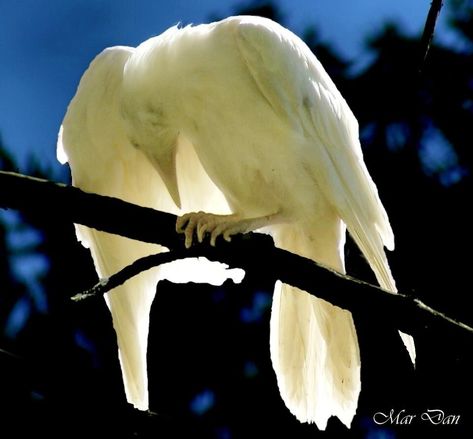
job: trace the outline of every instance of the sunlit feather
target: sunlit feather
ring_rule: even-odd
[[[328,265],[341,272],[345,271],[343,251],[346,227],[362,251],[382,287],[395,292],[395,285],[383,248],[394,248],[393,232],[375,186],[363,161],[356,119],[324,69],[306,45],[292,33],[270,20],[254,17],[232,17],[214,24],[172,28],[134,49],[117,47],[102,52],[84,75],[64,120],[58,152],[70,162],[74,184],[87,190],[117,197],[177,214],[201,210],[216,214],[233,214],[228,221],[263,228],[273,236],[276,245]],[[275,289],[271,320],[271,355],[281,395],[289,409],[302,422],[314,422],[323,430],[330,416],[336,416],[349,427],[356,410],[360,387],[360,358],[355,326],[350,313],[289,286],[278,284]],[[185,282],[182,271],[165,268],[146,272],[111,294],[108,299],[118,336],[127,399],[140,409],[147,409],[146,343],[149,311],[157,279],[166,277]],[[99,276],[107,276],[143,254],[164,249],[78,227],[79,236],[90,245]],[[208,265],[198,281],[220,282],[229,274],[219,265]],[[204,221],[219,223],[218,217],[204,217]],[[406,338],[410,351],[414,355],[412,340]]]

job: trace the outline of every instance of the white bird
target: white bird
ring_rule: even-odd
[[[324,68],[301,39],[273,21],[259,17],[239,16],[204,25],[171,28],[135,48],[111,47],[97,56],[83,76],[63,122],[58,143],[58,159],[69,162],[74,184],[85,190],[118,197],[139,204],[181,215],[176,228],[185,234],[188,247],[196,234],[200,242],[209,233],[212,244],[219,235],[229,240],[232,234],[254,230],[269,232],[277,246],[312,259],[344,273],[344,246],[347,227],[384,289],[397,291],[383,248],[394,249],[394,238],[389,220],[363,160],[356,119]],[[302,422],[314,422],[324,430],[330,416],[336,416],[349,427],[355,414],[360,390],[360,354],[352,314],[290,286],[278,283],[274,292],[270,325],[270,352],[281,395],[289,410]],[[183,271],[172,264],[137,276],[107,296],[116,331],[127,400],[141,410],[148,409],[146,358],[149,312],[157,280],[164,277],[184,282]],[[90,247],[99,276],[108,276],[139,257],[157,251],[158,247],[76,226],[80,238]],[[216,264],[199,269],[202,281],[222,282],[229,273]],[[415,351],[411,337],[401,334],[414,362]],[[188,268],[204,262],[192,260]]]

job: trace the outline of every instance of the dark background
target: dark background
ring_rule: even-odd
[[[414,372],[394,330],[355,315],[362,356],[362,390],[358,412],[350,431],[333,418],[326,432],[299,423],[286,409],[279,395],[269,356],[269,313],[273,286],[254,276],[242,286],[227,284],[222,287],[161,284],[152,309],[149,354],[151,414],[136,412],[125,402],[110,316],[102,298],[75,304],[67,298],[97,281],[89,255],[76,241],[72,225],[39,212],[32,217],[9,211],[3,214],[0,229],[0,438],[22,437],[33,432],[36,436],[141,438],[162,437],[250,438],[255,437],[348,437],[382,439],[413,437],[472,437],[471,381],[473,336],[451,329],[430,327],[416,337],[418,361]],[[366,163],[380,191],[396,235],[396,250],[388,256],[400,290],[472,325],[470,302],[471,214],[473,95],[473,6],[467,2],[449,2],[452,23],[463,43],[462,51],[433,45],[424,64],[418,38],[407,37],[393,24],[388,24],[367,42],[372,60],[363,68],[355,71],[328,46],[320,42],[314,29],[306,30],[305,39],[324,65],[358,117]],[[373,413],[392,409],[417,416],[410,425],[378,426],[372,422]],[[349,241],[347,247],[347,269],[350,274],[372,282],[374,278],[355,246]],[[458,425],[431,425],[418,419],[427,409],[442,409],[446,414],[461,415]],[[277,10],[269,3],[242,12],[268,16],[285,24]],[[32,267],[43,266],[42,275],[34,283],[22,276],[21,267]],[[0,149],[0,169],[17,170],[16,162]],[[48,177],[50,173],[37,163],[29,164],[28,174]]]

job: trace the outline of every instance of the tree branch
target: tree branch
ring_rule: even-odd
[[[432,0],[431,4],[424,28],[423,34],[421,38],[420,46],[421,62],[420,60],[419,72],[421,72],[426,59],[433,39],[436,23],[442,7],[443,5],[443,0]]]
[[[274,247],[271,238],[266,235],[252,233],[233,237],[231,244],[221,240],[216,248],[206,244],[199,244],[188,250],[184,248],[183,237],[175,232],[175,216],[147,208],[140,207],[114,198],[85,193],[79,189],[17,174],[0,172],[0,188],[9,188],[0,192],[0,206],[48,215],[53,215],[100,230],[147,242],[160,244],[174,250],[172,252],[149,256],[138,261],[85,293],[86,297],[106,292],[142,271],[160,264],[187,257],[204,256],[210,260],[224,262],[233,267],[243,268],[247,272],[256,272],[265,279],[276,280],[295,286],[315,296],[373,321],[373,325],[380,321],[413,335],[431,325],[441,325],[473,332],[472,328],[432,309],[417,299],[405,294],[395,294],[324,267],[311,260]],[[134,218],[133,222],[123,221],[123,218]]]
[[[0,207],[16,209],[26,213],[38,214],[38,212],[43,212],[48,216],[56,216],[68,221],[85,225],[101,231],[105,231],[145,242],[160,244],[170,248],[179,247],[184,247],[182,236],[175,233],[175,226],[176,216],[137,206],[118,199],[84,192],[77,188],[11,172],[0,171]],[[137,214],[137,221],[131,222],[123,221],[123,218],[134,218]],[[139,221],[140,227],[133,226]]]

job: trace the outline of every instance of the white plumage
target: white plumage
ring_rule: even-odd
[[[394,238],[389,221],[363,161],[356,118],[317,59],[298,37],[269,19],[242,16],[196,27],[172,28],[134,48],[110,47],[95,59],[83,77],[64,119],[57,152],[70,162],[74,184],[82,189],[112,196],[180,215],[198,210],[227,216],[193,214],[184,216],[177,224],[186,234],[188,246],[196,232],[200,240],[205,232],[226,237],[241,231],[261,229],[271,233],[276,245],[344,272],[345,227],[351,233],[384,289],[396,290],[383,247],[394,248]],[[271,355],[281,395],[289,409],[301,422],[314,422],[322,430],[333,414],[349,427],[356,410],[360,386],[360,360],[356,331],[350,313],[289,286],[276,284],[271,317]],[[147,409],[146,349],[149,311],[157,279],[172,276],[186,282],[178,263],[141,274],[108,296],[118,340],[127,399],[140,409]],[[107,276],[141,256],[160,248],[77,226],[79,237],[89,244],[99,276]],[[195,261],[191,264],[202,264],[200,279],[220,283],[228,274],[221,265]],[[412,339],[404,336],[413,358]]]

